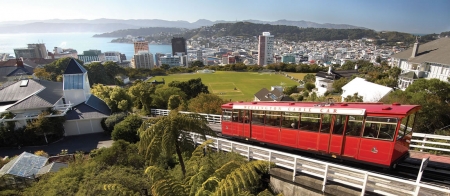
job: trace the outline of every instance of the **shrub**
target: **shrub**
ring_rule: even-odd
[[[136,115],[129,115],[122,121],[115,126],[112,132],[112,139],[114,140],[118,140],[122,139],[126,141],[131,143],[135,143],[139,141],[139,137],[137,133],[137,131],[140,127],[142,123],[142,120],[140,116]]]

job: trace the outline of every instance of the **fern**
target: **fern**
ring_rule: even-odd
[[[133,191],[126,188],[120,184],[104,184],[102,189],[108,192],[112,192],[119,193],[121,195],[134,195],[134,193]]]

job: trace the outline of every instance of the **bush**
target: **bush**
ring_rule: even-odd
[[[116,141],[122,139],[126,141],[131,143],[135,143],[139,141],[139,137],[137,133],[137,131],[140,127],[142,123],[142,119],[140,116],[136,115],[129,115],[122,121],[115,126],[112,132],[112,139]]]
[[[111,133],[113,130],[115,125],[124,120],[127,115],[125,114],[127,113],[116,113],[103,120],[102,123],[102,125],[105,131],[109,133]]]

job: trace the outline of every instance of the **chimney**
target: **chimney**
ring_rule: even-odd
[[[19,67],[24,67],[23,60],[22,58],[17,58],[16,61],[16,66]]]
[[[359,65],[355,64],[355,70],[358,70],[358,66]]]
[[[328,74],[331,75],[332,65],[329,65]]]
[[[418,50],[419,46],[418,39],[416,36],[416,42],[414,44],[411,57],[413,58],[416,57]]]

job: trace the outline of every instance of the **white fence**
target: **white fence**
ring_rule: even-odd
[[[441,151],[449,153],[450,151],[450,136],[437,135],[429,134],[417,133],[413,133],[413,140],[412,138],[410,147],[419,148],[421,152],[423,149],[430,150]],[[221,124],[221,115],[198,113],[203,116],[204,116],[209,123]],[[154,115],[167,116],[170,111],[170,110],[155,109],[151,109],[151,113]],[[427,141],[429,139],[433,139],[444,140],[446,141],[439,142],[431,141]],[[192,113],[190,112],[179,112],[182,113]],[[434,146],[429,146],[432,145]]]
[[[222,151],[230,152],[234,152],[246,157],[249,159],[264,160],[275,163],[277,166],[292,170],[292,181],[299,174],[305,174],[317,177],[322,179],[322,191],[325,191],[327,182],[335,182],[359,189],[361,190],[361,196],[367,192],[371,192],[386,195],[450,195],[449,187],[439,187],[397,178],[352,168],[339,165],[316,160],[300,156],[250,145],[215,137],[207,136],[207,139],[213,141],[212,147]],[[197,144],[201,144],[205,141],[197,134],[190,134]]]
[[[446,136],[430,134],[417,133],[413,133],[413,138],[411,141],[410,147],[419,148],[421,152],[424,149],[439,151],[443,151],[449,153],[450,153],[450,136]],[[435,139],[440,140],[443,142],[427,141],[429,139]],[[420,140],[414,138],[421,138]]]

